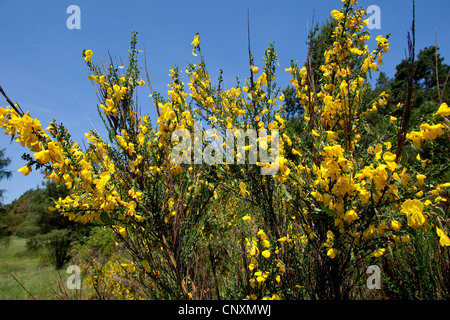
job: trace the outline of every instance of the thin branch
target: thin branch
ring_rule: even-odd
[[[23,111],[18,104],[15,104],[12,102],[6,94],[2,87],[0,85],[0,91],[10,105],[18,114],[22,116],[24,113]],[[17,105],[17,107],[15,106]]]
[[[248,42],[248,49],[250,64],[252,63],[251,45],[250,36],[250,27],[249,14],[249,10],[248,8],[247,15],[247,24]],[[251,80],[253,84],[253,77],[251,72]]]
[[[450,75],[450,71],[448,72],[441,92],[440,88],[438,61],[438,55],[437,36],[437,28],[435,31],[435,48],[436,68],[436,77],[438,94],[439,104],[442,104],[443,102],[443,98],[447,83]]]
[[[406,101],[401,126],[398,132],[397,139],[398,142],[396,152],[396,162],[398,163],[402,155],[404,146],[406,139],[406,134],[409,126],[409,122],[413,105],[414,83],[414,74],[415,52],[415,0],[413,0],[413,16],[411,32],[412,34],[412,39],[410,34],[408,31],[408,51],[409,57],[408,84],[407,89],[408,89]]]
[[[443,86],[442,92],[441,93],[443,98],[444,95],[444,91],[445,93],[446,86],[448,82],[450,74],[450,70],[447,74],[446,79]]]
[[[439,76],[438,59],[438,54],[437,37],[437,29],[435,29],[435,52],[436,70],[436,74],[437,88],[438,94],[439,104],[442,104],[442,98],[440,90]]]
[[[146,53],[145,44],[143,45],[144,49],[144,58],[145,68],[146,76],[149,88],[153,98],[154,99],[156,100],[155,107],[156,105],[156,110],[159,118],[160,116],[160,112],[158,106],[158,102],[154,95],[154,91],[153,91],[151,83],[147,66],[147,62]]]
[[[88,116],[87,115],[84,110],[78,102],[76,99],[75,101],[78,107],[85,116],[91,125],[95,132],[99,135],[99,134],[95,127]]]
[[[254,63],[253,62],[253,57],[251,51],[251,46],[250,29],[250,25],[249,10],[248,8],[247,15],[247,23],[248,43],[248,52],[249,56],[250,74],[250,87],[253,88],[254,83],[253,72],[252,68]],[[253,112],[255,113],[257,108],[256,107],[256,101],[252,99],[253,108]]]
[[[311,38],[308,29],[308,24],[307,27],[307,66],[306,64],[307,69],[308,85],[308,110],[310,119],[309,120],[310,129],[313,130],[315,129],[315,112],[314,112],[317,105],[317,101],[316,88],[314,78],[314,71],[312,70],[311,55]],[[314,140],[312,140],[312,144],[311,146],[314,163],[318,164],[319,162],[317,149],[315,145]],[[314,26],[314,22],[315,10],[313,10],[312,27]],[[311,90],[312,90],[314,102],[311,102]]]
[[[33,300],[38,300],[21,284],[20,282],[11,272],[10,274],[19,285],[30,295]]]

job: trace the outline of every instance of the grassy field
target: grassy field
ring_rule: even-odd
[[[50,263],[44,263],[40,257],[27,254],[23,254],[25,250],[25,239],[15,237],[10,240],[9,245],[0,247],[0,300],[28,300],[32,299],[45,300],[58,299],[56,294],[60,294],[61,292],[58,286],[59,274]],[[59,271],[64,284],[68,276],[63,268]],[[17,282],[13,277],[17,278]]]

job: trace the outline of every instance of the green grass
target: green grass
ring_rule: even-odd
[[[33,299],[29,293],[36,299],[41,300],[46,300],[57,299],[55,293],[61,292],[58,286],[59,274],[50,263],[44,263],[40,257],[28,254],[24,254],[26,247],[26,240],[21,238],[13,237],[10,241],[9,246],[4,246],[0,247],[0,300],[28,300]],[[68,276],[63,268],[59,271],[64,284]],[[19,281],[17,281],[10,275],[12,274]]]

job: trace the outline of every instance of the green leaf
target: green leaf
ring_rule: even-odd
[[[107,212],[102,212],[100,216],[101,220],[104,224],[110,225],[114,225],[115,224],[114,220],[111,219]]]
[[[363,123],[365,124],[363,126],[367,133],[372,134],[373,134],[373,132],[370,127],[367,123]]]
[[[404,166],[406,165],[408,159],[408,155],[405,149],[403,149],[401,157],[401,161],[400,164]]]
[[[77,230],[76,233],[78,238],[81,242],[85,242],[87,238],[87,237],[83,235]]]
[[[379,193],[378,192],[375,187],[374,183],[372,180],[371,187],[371,192],[377,196],[380,197]]]
[[[323,204],[324,203],[319,202],[319,205],[324,212],[331,216],[335,216],[336,215],[336,211],[330,209]]]
[[[287,190],[285,185],[283,185],[281,186],[283,194],[283,195],[287,198],[291,200],[292,200],[292,196],[290,194]]]

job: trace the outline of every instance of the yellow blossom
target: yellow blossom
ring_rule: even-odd
[[[401,226],[401,223],[400,222],[396,220],[392,220],[391,225],[393,230],[396,231],[400,230]]]
[[[270,257],[270,251],[269,250],[265,250],[260,254],[262,254],[265,259],[266,257],[266,259]]]
[[[377,258],[383,255],[386,250],[387,249],[384,248],[380,249],[376,249],[373,253],[372,255]]]
[[[436,226],[436,231],[438,236],[440,237],[440,241],[439,242],[442,247],[446,246],[450,246],[450,239],[444,232],[444,231],[437,227]]]
[[[424,224],[426,220],[426,218],[423,214],[423,203],[420,201],[416,199],[411,200],[409,199],[402,204],[401,208],[401,212],[405,213],[407,216],[408,225],[412,227],[414,229],[416,229]]]
[[[23,167],[17,170],[19,172],[23,172],[23,176],[26,176],[32,171],[31,166],[26,165],[26,166]]]
[[[447,103],[442,103],[439,108],[437,112],[436,111],[436,115],[444,117],[450,116],[450,107],[448,107]]]
[[[191,45],[198,46],[200,42],[199,37],[199,36],[200,35],[196,34],[193,41],[192,40]]]
[[[426,180],[426,175],[420,174],[416,175],[416,176],[418,183],[418,185],[423,185],[424,183],[425,178]]]
[[[355,210],[350,210],[346,212],[344,216],[344,220],[348,222],[351,222],[358,219],[358,216]]]
[[[329,248],[327,251],[327,256],[328,256],[332,259],[334,259],[338,252],[337,249],[333,248]]]
[[[93,56],[93,52],[90,50],[86,50],[85,52],[85,56],[84,60],[87,62],[91,62],[91,57]]]

